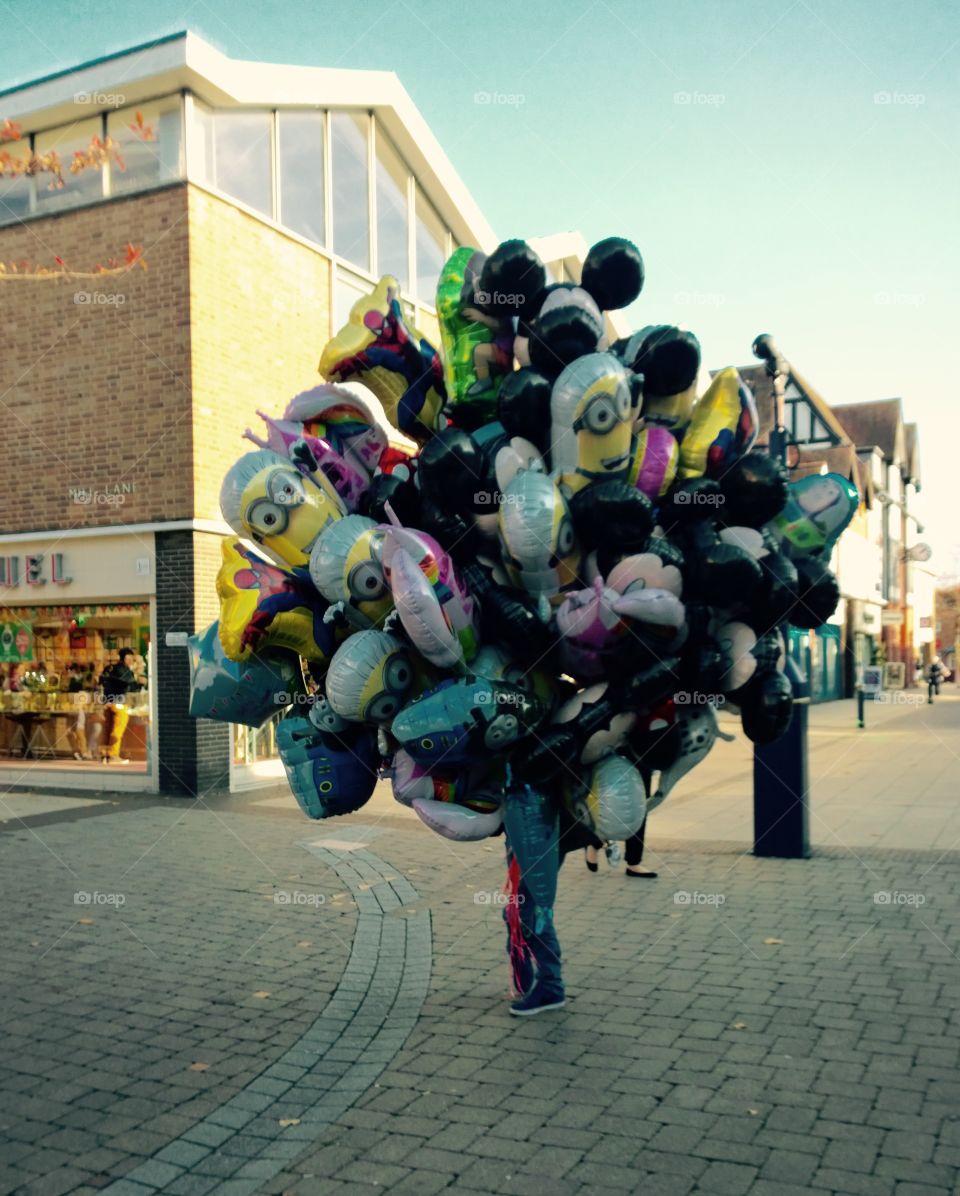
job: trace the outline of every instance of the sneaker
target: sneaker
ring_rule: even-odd
[[[115,763],[122,765],[127,765],[131,763],[130,758],[115,757]]]
[[[510,1007],[510,1014],[519,1017],[532,1016],[549,1011],[563,1008],[566,1003],[564,994],[562,990],[547,990],[535,984],[528,994],[512,1003]]]
[[[80,761],[84,758],[82,754],[78,751],[76,751],[72,754],[75,760]]]

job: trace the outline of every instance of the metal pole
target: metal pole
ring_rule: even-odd
[[[788,858],[806,858],[810,855],[808,795],[808,709],[810,702],[810,691],[807,676],[787,651],[785,670],[794,692],[793,716],[786,732],[778,741],[768,745],[754,745],[754,854],[758,856]],[[767,372],[772,378],[775,404],[774,425],[769,435],[768,452],[786,465],[787,433],[784,421],[784,391],[790,367],[767,333],[756,338],[753,347],[754,354],[766,363]],[[789,648],[789,629],[786,623],[781,626],[785,647]]]

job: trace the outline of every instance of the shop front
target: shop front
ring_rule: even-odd
[[[847,641],[850,646],[847,674],[846,696],[853,696],[863,668],[878,663],[882,654],[880,650],[884,608],[881,603],[857,599],[848,603]]]
[[[76,536],[60,533],[46,538],[0,537],[0,789],[35,787],[157,791],[155,725],[155,550],[151,533]],[[122,660],[128,670],[119,693],[109,671]]]
[[[839,699],[844,696],[843,641],[841,633],[845,612],[845,602],[842,598],[840,604],[829,622],[814,630],[791,627],[789,631],[789,651],[796,664],[803,670],[809,681],[811,702],[817,703]]]
[[[229,777],[230,791],[237,792],[281,783],[285,776],[276,741],[276,727],[282,715],[278,715],[259,728],[253,728],[237,724],[231,724],[232,752]]]

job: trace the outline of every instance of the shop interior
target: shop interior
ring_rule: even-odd
[[[148,767],[150,732],[149,702],[150,650],[150,616],[148,603],[111,603],[64,606],[3,607],[0,611],[0,767],[34,765],[43,769],[110,769],[144,773]],[[108,765],[101,763],[101,750],[106,744],[110,715],[99,680],[106,668],[117,661],[120,648],[133,649],[132,671],[142,688],[128,694],[124,703],[127,718],[118,759]]]

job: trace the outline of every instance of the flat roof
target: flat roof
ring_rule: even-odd
[[[66,124],[120,107],[126,107],[186,89],[215,107],[274,107],[297,106],[371,111],[407,162],[430,201],[459,242],[490,251],[499,243],[496,235],[412,99],[393,72],[271,64],[230,58],[193,32],[180,31],[3,90],[3,117],[17,122],[26,134]],[[77,95],[86,97],[80,106]]]
[[[25,133],[37,132],[188,89],[199,98],[217,108],[298,106],[372,111],[413,172],[428,199],[459,242],[490,252],[500,241],[415,104],[394,72],[263,63],[231,58],[190,30],[179,30],[1,90],[2,117],[16,121]],[[582,234],[572,231],[528,239],[546,263],[564,262],[568,275],[577,282],[588,248]],[[606,313],[611,337],[628,335],[630,329],[625,314],[619,311]],[[77,95],[86,97],[78,106]]]

